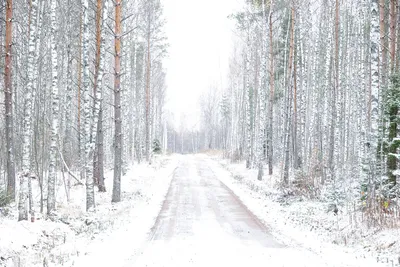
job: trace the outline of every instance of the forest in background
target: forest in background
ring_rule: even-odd
[[[168,46],[164,31],[163,7],[159,0],[144,1],[78,0],[52,1],[38,0],[1,0],[0,5],[0,72],[3,78],[0,83],[1,92],[0,145],[0,207],[16,200],[19,212],[18,220],[35,220],[35,211],[52,215],[56,209],[56,187],[62,182],[67,191],[76,184],[86,184],[86,211],[95,210],[95,187],[99,191],[112,190],[112,202],[121,201],[121,177],[133,160],[151,162],[153,154],[161,151],[161,142],[164,136],[163,111],[166,92],[165,72],[163,62]],[[104,188],[104,172],[105,168],[114,169],[113,188]],[[38,183],[40,190],[40,203],[35,203],[32,194],[32,183]]]
[[[397,225],[400,211],[399,157],[400,137],[399,115],[400,93],[400,42],[400,9],[398,0],[334,0],[301,1],[285,0],[247,0],[242,11],[229,16],[236,24],[236,44],[231,58],[228,87],[222,88],[212,85],[200,100],[201,120],[199,130],[184,126],[177,130],[170,129],[169,149],[178,152],[193,152],[214,149],[222,149],[225,156],[233,161],[245,161],[246,167],[258,169],[258,179],[269,179],[271,174],[280,175],[280,188],[290,190],[305,197],[329,202],[334,206],[363,213],[366,222],[372,226]]]
[[[234,51],[231,58],[227,87],[212,85],[199,101],[201,118],[198,124],[183,115],[180,127],[174,127],[173,117],[163,109],[166,99],[166,71],[162,65],[168,49],[164,28],[163,8],[160,0],[143,1],[77,0],[58,1],[30,0],[3,0],[0,6],[0,71],[2,75],[0,100],[2,115],[0,119],[0,175],[1,205],[14,201],[18,202],[19,220],[34,218],[35,206],[50,215],[56,209],[55,184],[65,173],[64,187],[69,188],[75,184],[86,184],[86,209],[90,211],[95,209],[95,188],[104,192],[104,169],[114,169],[113,202],[119,202],[121,197],[121,176],[133,161],[152,163],[153,153],[168,152],[192,153],[213,149],[224,150],[224,156],[234,161],[245,161],[247,169],[258,169],[258,180],[267,179],[271,174],[280,175],[280,189],[291,190],[308,198],[326,201],[336,206],[363,212],[370,226],[398,224],[400,187],[399,182],[400,128],[399,124],[400,78],[400,8],[397,0],[316,0],[247,0],[241,11],[228,17],[236,23]],[[41,203],[33,203],[31,181],[39,183]]]

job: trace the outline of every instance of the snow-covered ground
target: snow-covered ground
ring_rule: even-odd
[[[277,239],[286,244],[297,244],[318,254],[332,262],[332,266],[340,266],[344,263],[354,266],[400,266],[400,228],[383,229],[373,228],[367,228],[361,221],[361,214],[352,214],[340,209],[338,216],[334,216],[327,203],[308,200],[304,198],[283,196],[282,192],[276,189],[281,175],[270,176],[265,175],[262,182],[257,180],[257,170],[247,170],[244,162],[232,164],[217,154],[210,156],[205,156],[218,174],[218,178],[234,191],[245,204],[267,225],[271,227],[271,232]]]
[[[290,239],[280,240],[274,234],[275,228],[268,229],[236,196],[224,183],[240,193],[239,189],[229,184],[230,174],[215,162],[205,156],[197,155],[189,155],[184,157],[174,176],[164,204],[151,234],[141,250],[129,260],[125,266],[153,267],[222,266],[237,266],[310,267],[341,267],[378,266],[372,261],[356,259],[348,255],[343,255],[331,249],[328,254],[316,253]],[[244,194],[240,194],[250,207],[260,211],[258,206],[252,206]]]
[[[313,266],[348,267],[398,266],[400,234],[398,229],[379,231],[367,230],[360,222],[357,229],[346,225],[347,215],[340,211],[338,217],[329,212],[325,203],[287,198],[283,198],[280,192],[274,188],[279,177],[265,177],[262,182],[257,181],[257,170],[246,170],[243,163],[232,164],[216,155],[212,157],[203,154],[195,155],[175,155],[157,158],[153,165],[134,165],[122,179],[123,201],[117,204],[111,204],[112,172],[108,172],[106,182],[108,193],[96,194],[97,212],[89,215],[85,212],[84,186],[74,186],[71,192],[69,204],[65,202],[65,191],[60,181],[58,195],[58,217],[53,221],[40,218],[35,222],[16,222],[16,208],[11,206],[9,215],[0,215],[0,266],[166,266],[300,266],[309,267]]]
[[[136,246],[139,247],[142,241],[146,239],[147,234],[159,212],[174,170],[178,164],[180,156],[175,155],[166,157],[157,157],[151,166],[144,164],[132,166],[122,180],[122,202],[115,204],[111,204],[112,182],[112,172],[107,173],[106,178],[107,193],[96,193],[96,211],[93,215],[85,213],[85,186],[74,186],[71,190],[69,203],[65,202],[66,196],[63,183],[60,181],[57,194],[57,218],[53,221],[40,217],[33,223],[27,221],[17,222],[17,214],[15,206],[1,211],[0,216],[0,266],[121,266],[125,256],[129,256]],[[40,192],[34,183],[34,193]],[[121,260],[120,265],[117,260]]]

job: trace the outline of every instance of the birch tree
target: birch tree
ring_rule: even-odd
[[[55,191],[57,176],[57,172],[56,168],[57,160],[58,138],[59,124],[59,101],[58,78],[58,68],[57,49],[56,40],[57,32],[56,9],[56,0],[52,0],[51,3],[51,47],[52,79],[51,94],[52,98],[51,109],[52,113],[51,132],[50,153],[48,186],[47,209],[47,214],[50,215],[53,213],[56,208],[56,200]]]
[[[4,100],[5,104],[5,123],[7,159],[7,195],[11,200],[15,200],[15,172],[14,157],[13,118],[13,105],[12,96],[13,92],[12,87],[12,60],[13,54],[12,50],[13,36],[12,37],[13,29],[13,0],[7,0],[5,4],[5,11],[6,15],[5,20],[5,49],[4,82],[4,92],[5,96]]]
[[[105,187],[104,182],[102,150],[99,151],[96,159],[95,152],[95,148],[96,140],[99,141],[97,134],[102,124],[99,123],[101,112],[103,85],[104,72],[105,64],[105,40],[104,33],[102,33],[102,29],[106,23],[106,19],[108,15],[108,1],[104,1],[104,8],[102,8],[102,2],[98,0],[98,4],[97,8],[101,10],[97,13],[100,17],[98,21],[97,30],[96,36],[97,40],[96,43],[100,42],[97,47],[96,56],[96,69],[94,89],[94,98],[93,121],[91,127],[90,136],[91,140],[89,156],[89,161],[95,160],[97,164],[93,165],[98,168],[97,177],[99,189],[100,192],[105,192]],[[88,168],[86,171],[86,175],[88,175],[90,180],[94,179],[93,172],[88,172]]]
[[[82,77],[83,85],[84,114],[85,115],[84,124],[83,136],[84,140],[83,141],[85,149],[84,164],[85,175],[86,183],[86,211],[94,211],[95,205],[94,187],[93,174],[92,176],[93,166],[92,152],[91,131],[91,116],[92,112],[89,89],[90,85],[89,74],[89,27],[88,23],[89,15],[89,11],[88,0],[82,0],[83,12],[83,31],[82,44],[83,66],[83,73]]]
[[[273,1],[271,0],[270,4],[269,23],[269,84],[270,88],[269,97],[269,115],[268,146],[267,144],[268,150],[268,161],[269,175],[273,174],[273,130],[274,99],[275,87],[275,83],[274,60],[274,53],[273,30],[273,20],[272,22],[273,16]]]
[[[372,0],[371,5],[371,27],[370,31],[371,61],[371,84],[369,104],[369,129],[366,142],[367,151],[368,151],[369,166],[369,170],[367,170],[369,178],[368,183],[369,186],[370,200],[373,198],[375,193],[373,185],[375,181],[377,158],[376,151],[377,153],[378,135],[379,113],[379,108],[378,99],[380,94],[379,73],[379,50],[380,45],[379,38],[380,34],[379,29],[378,0]]]
[[[356,207],[369,212],[365,217],[367,221],[382,222],[382,214],[387,211],[389,201],[395,198],[398,191],[398,134],[393,130],[398,128],[397,120],[399,115],[397,99],[398,81],[399,30],[396,24],[398,1],[306,1],[277,1],[247,1],[242,10],[231,16],[236,21],[237,37],[231,63],[237,68],[229,67],[228,89],[217,89],[218,102],[224,107],[228,94],[232,116],[230,120],[215,126],[216,140],[224,140],[229,127],[230,142],[215,142],[211,148],[227,150],[224,155],[235,161],[242,160],[247,168],[260,168],[259,159],[262,155],[264,121],[267,121],[267,156],[270,175],[276,170],[281,170],[283,186],[296,193],[340,204],[352,202]],[[200,145],[206,148],[211,120],[198,131]],[[268,60],[267,76],[268,84],[264,85],[262,76],[266,56]],[[268,29],[261,29],[265,23],[267,9],[269,8]],[[269,89],[265,100],[260,86]],[[180,145],[178,140],[170,144],[170,148]],[[268,45],[260,45],[260,37],[269,39],[262,41]],[[265,104],[268,111],[266,115],[262,112]],[[181,140],[189,139],[178,132]],[[209,98],[200,106],[208,106]],[[269,49],[268,54],[259,48]],[[172,140],[177,133],[171,133]]]
[[[35,77],[34,65],[36,58],[36,21],[38,2],[37,0],[31,0],[31,20],[29,24],[30,25],[29,48],[29,52],[27,65],[28,73],[28,80],[25,97],[26,97],[24,108],[24,114],[23,137],[22,172],[20,176],[20,188],[18,210],[19,208],[19,215],[18,219],[19,221],[28,219],[28,202],[27,204],[28,196],[28,179],[31,179],[32,171],[31,166],[31,137],[33,132],[32,129],[32,110],[33,96]]]

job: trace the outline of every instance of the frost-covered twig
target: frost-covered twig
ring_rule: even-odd
[[[78,182],[78,185],[83,185],[83,184],[71,171],[66,163],[60,150],[59,148],[58,151],[60,155],[60,157],[67,171],[71,176],[72,177]]]

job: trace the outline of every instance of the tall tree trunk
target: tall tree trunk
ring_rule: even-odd
[[[150,100],[151,96],[150,95],[151,87],[150,83],[151,71],[151,64],[150,41],[151,35],[150,31],[151,15],[151,10],[148,10],[148,20],[147,47],[147,60],[146,81],[146,138],[145,136],[146,140],[145,139],[146,145],[146,159],[149,163],[151,160],[151,151],[150,153],[151,147],[151,139],[150,141],[151,132],[150,134],[151,129],[150,124],[151,116],[150,111],[151,113]]]
[[[72,14],[68,14],[68,24],[67,29],[68,33],[67,56],[67,68],[66,95],[65,118],[65,122],[66,120],[65,128],[64,147],[63,152],[65,161],[69,169],[71,167],[72,159],[72,133],[71,129],[73,124],[72,123],[72,99],[73,95],[72,88],[72,65],[73,61],[72,48],[73,43],[72,42],[72,28],[71,24],[73,19],[72,18]],[[68,0],[69,6],[71,0]]]
[[[25,92],[24,114],[23,135],[23,142],[22,147],[23,151],[22,158],[22,172],[20,176],[20,190],[18,207],[19,211],[19,215],[18,219],[19,221],[28,219],[28,215],[27,202],[29,190],[31,187],[28,188],[28,182],[31,178],[31,138],[33,132],[32,129],[32,105],[33,101],[32,97],[34,88],[35,76],[34,66],[36,57],[36,21],[38,1],[36,0],[31,0],[31,16],[29,24],[30,28],[28,49],[29,49],[27,68],[28,72],[28,79],[27,88]],[[31,213],[32,217],[35,214]],[[30,209],[33,213],[32,207]]]
[[[101,53],[102,31],[102,23],[103,13],[102,15],[103,9],[103,0],[97,0],[96,13],[96,47],[95,66],[94,87],[94,96],[96,93],[97,87],[99,74],[100,62]]]
[[[101,104],[99,112],[98,126],[97,131],[98,129],[97,138],[97,166],[98,174],[97,172],[98,182],[98,186],[99,192],[106,192],[106,189],[104,179],[104,148],[103,144],[104,140],[103,129],[103,105]]]
[[[265,134],[266,128],[265,121],[266,123],[265,116],[266,102],[267,80],[267,73],[266,75],[267,69],[267,38],[266,23],[267,23],[265,11],[265,4],[264,0],[262,2],[263,17],[262,15],[262,40],[261,42],[262,46],[261,53],[262,61],[262,65],[260,77],[260,95],[259,106],[260,104],[259,113],[259,124],[258,157],[258,180],[261,181],[264,174],[264,166],[265,156],[264,158]]]
[[[6,8],[6,26],[5,49],[5,69],[4,74],[5,112],[6,134],[7,163],[7,194],[9,198],[13,201],[15,200],[15,180],[14,145],[14,141],[13,134],[14,130],[13,123],[13,111],[12,88],[12,35],[13,13],[13,0],[7,0],[5,8]]]
[[[380,48],[381,52],[380,63],[381,70],[380,73],[382,80],[382,85],[386,84],[387,72],[387,51],[385,43],[386,37],[386,33],[385,29],[386,23],[385,18],[386,20],[385,11],[385,1],[387,0],[380,0],[379,6],[380,12]]]
[[[115,65],[114,93],[114,109],[115,129],[114,144],[115,142],[114,155],[114,176],[113,183],[112,202],[120,202],[121,198],[121,182],[122,160],[122,128],[121,105],[121,87],[120,83],[121,71],[121,37],[122,33],[121,20],[121,4],[122,0],[116,0],[115,3]]]
[[[96,46],[95,61],[94,82],[93,94],[96,96],[96,92],[98,84],[99,71],[100,63],[100,56],[101,50],[100,52],[101,42],[101,35],[102,19],[103,1],[101,0],[97,0],[96,11]],[[93,161],[93,176],[94,182],[97,186],[99,184],[98,171],[99,173],[97,161],[98,159],[98,155],[97,140],[95,140],[95,147]],[[94,127],[98,128],[98,124]]]
[[[293,43],[294,41],[293,48],[293,90],[294,88],[293,95],[293,152],[294,168],[296,169],[300,168],[300,163],[299,150],[298,152],[299,147],[298,140],[298,116],[297,112],[298,112],[297,90],[297,67],[296,56],[297,52],[295,43],[294,38],[296,36],[293,36]],[[293,35],[295,31],[293,28]],[[293,9],[292,13],[295,10]],[[296,14],[291,14],[294,15]]]
[[[339,13],[340,7],[339,0],[336,0],[335,11],[335,56],[334,79],[335,77],[331,100],[331,122],[330,127],[329,148],[329,152],[328,165],[331,179],[335,179],[335,166],[334,162],[335,162],[334,158],[335,144],[335,135],[337,115],[337,107],[336,105],[339,88],[339,26],[340,20]]]
[[[245,82],[244,81],[245,90],[244,90],[246,101],[246,115],[245,117],[246,125],[246,168],[250,169],[252,166],[252,118],[252,91],[250,83],[250,72],[251,52],[250,33],[247,33],[247,37],[246,50],[244,57],[244,62],[245,68],[244,72]]]
[[[269,25],[269,29],[270,49],[269,53],[270,61],[270,83],[269,106],[269,120],[268,143],[268,157],[269,175],[273,174],[273,124],[274,102],[274,90],[275,78],[274,63],[273,30],[273,23],[272,19],[273,11],[273,0],[271,0],[270,4]]]
[[[379,26],[378,0],[372,0],[371,5],[371,26],[370,30],[371,56],[371,86],[369,100],[369,112],[370,116],[369,121],[369,133],[367,136],[367,140],[366,144],[369,163],[369,169],[367,171],[368,175],[369,203],[371,203],[374,198],[375,192],[374,183],[376,171],[377,155],[378,130],[379,118],[379,108],[378,99],[380,92],[379,61],[379,48],[380,44],[379,39],[380,35]]]
[[[102,103],[103,80],[105,64],[105,39],[104,35],[101,30],[106,22],[106,19],[108,15],[108,4],[107,0],[106,0],[104,5],[104,9],[100,11],[99,17],[102,17],[99,28],[101,29],[96,33],[100,35],[100,43],[98,47],[98,60],[96,68],[97,68],[95,80],[95,87],[94,94],[95,92],[93,115],[93,121],[91,127],[91,132],[90,136],[91,140],[89,155],[89,161],[94,161],[97,157],[97,162],[96,167],[103,167],[103,162],[100,163],[98,160],[103,160],[103,155],[99,156],[100,155],[94,156],[95,150],[96,152],[95,146],[98,141],[97,133],[99,132],[98,127],[102,126],[102,123],[99,123],[100,113]],[[99,182],[101,179],[101,186],[98,181],[99,187],[99,192],[105,192],[104,181],[104,176],[101,177],[97,177]],[[92,176],[92,178],[87,178],[95,181],[93,176],[93,172],[87,172],[87,176]],[[103,175],[103,170],[98,169],[95,173],[99,175]],[[96,151],[99,151],[98,147]],[[103,137],[101,135],[101,140]]]
[[[102,127],[102,110],[102,82],[104,73],[105,55],[105,37],[102,33],[102,29],[104,28],[108,14],[108,4],[107,0],[105,0],[104,9],[103,8],[103,0],[97,0],[96,29],[96,48],[95,77],[94,92],[95,96],[94,119],[92,127],[92,142],[95,142],[95,146],[93,160],[94,164],[93,165],[94,169],[93,172],[94,176],[94,180],[97,184],[100,192],[105,192],[104,177],[104,170],[100,170],[100,168],[103,168],[103,162],[99,162],[103,160],[103,155],[99,154],[104,152],[102,146],[99,150],[99,144],[103,142]]]
[[[290,153],[290,127],[291,129],[290,123],[291,119],[290,116],[291,112],[291,108],[292,82],[292,78],[294,77],[293,73],[294,51],[294,38],[295,16],[295,10],[293,5],[291,11],[291,15],[290,40],[288,69],[287,78],[287,105],[286,110],[287,110],[285,122],[286,123],[285,132],[286,130],[285,145],[285,153],[284,168],[283,181],[285,185],[289,185],[289,175]]]
[[[397,8],[397,4],[398,0],[390,0],[390,69],[392,73],[394,71],[396,51],[396,30]]]
[[[397,42],[397,48],[395,51],[395,69],[393,70],[397,71],[399,70],[400,54],[399,43],[400,45],[400,26],[398,26],[396,31],[397,33],[396,41],[394,42]],[[395,0],[396,2],[397,19],[397,23],[400,23],[400,8],[399,1],[397,0]]]
[[[94,183],[93,178],[93,166],[91,134],[91,115],[93,111],[91,107],[90,94],[89,89],[90,85],[89,72],[89,26],[88,22],[89,16],[89,9],[88,0],[82,0],[83,8],[83,36],[82,41],[83,71],[82,82],[83,80],[84,110],[85,118],[84,125],[83,144],[85,145],[84,168],[85,175],[86,181],[86,211],[94,211],[95,207]]]
[[[79,166],[80,170],[80,179],[83,180],[84,176],[84,160],[83,138],[82,121],[81,117],[82,109],[82,61],[83,39],[83,18],[84,14],[82,12],[81,16],[80,21],[79,54],[79,57],[77,66],[78,66],[77,70],[78,74],[78,89],[77,106],[78,112],[77,121],[78,143]]]
[[[51,0],[51,51],[52,73],[52,87],[51,91],[52,97],[52,102],[51,106],[52,116],[50,143],[50,154],[48,182],[47,212],[48,216],[52,214],[56,208],[55,190],[57,173],[56,169],[57,157],[58,134],[59,126],[59,99],[58,80],[58,76],[57,45],[56,36],[57,32],[56,9],[56,0]]]

